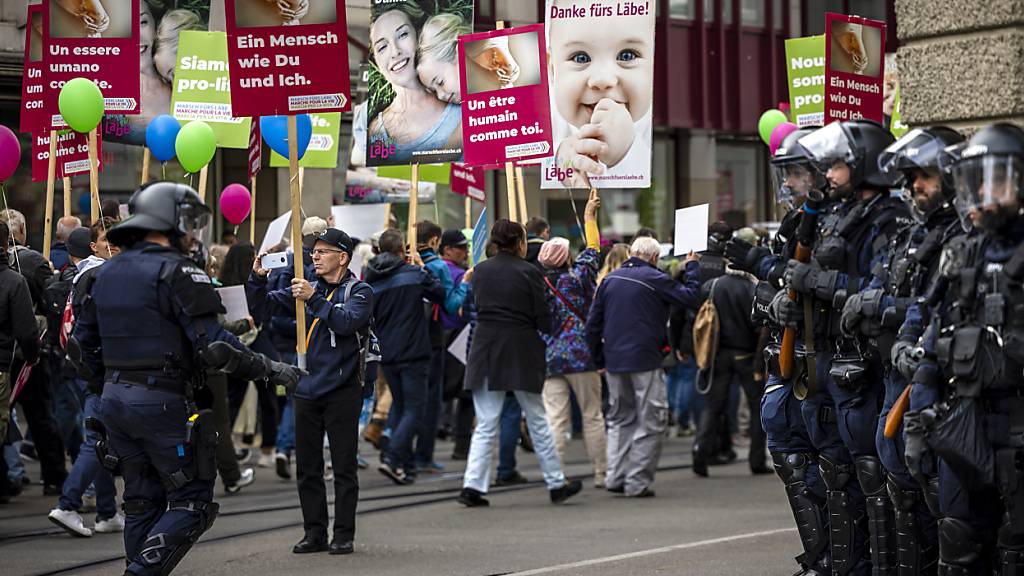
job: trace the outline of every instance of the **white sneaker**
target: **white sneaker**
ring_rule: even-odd
[[[261,468],[268,468],[275,467],[275,456],[272,454],[261,454],[258,460],[257,466]]]
[[[71,535],[76,537],[87,538],[92,536],[92,531],[84,526],[84,522],[80,514],[76,511],[63,510],[58,507],[52,510],[48,515],[48,519],[55,524],[63,529]]]
[[[97,520],[94,526],[93,531],[97,533],[119,533],[124,531],[125,525],[125,519],[123,515],[117,512],[114,517],[104,520]]]
[[[233,494],[239,492],[242,488],[253,484],[255,479],[255,471],[251,468],[246,468],[241,471],[241,475],[238,481],[232,485],[225,487],[226,492]]]

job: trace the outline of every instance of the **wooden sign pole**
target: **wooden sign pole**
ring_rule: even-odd
[[[411,165],[411,182],[409,208],[409,213],[407,231],[407,241],[410,247],[410,252],[409,256],[411,257],[412,253],[417,251],[416,227],[416,223],[418,207],[418,196],[419,168],[418,164]]]
[[[71,203],[72,185],[70,176],[65,176],[63,179],[63,188],[64,192],[63,197],[63,212],[65,217],[71,216]]]
[[[47,187],[45,207],[46,205],[43,251],[43,255],[46,260],[50,259],[52,229],[53,223],[53,208],[55,188],[57,152],[57,131],[51,130],[50,132]]]
[[[519,204],[519,216],[524,226],[528,221],[528,213],[525,192],[525,187],[522,167],[517,166],[515,169],[517,182],[517,192]]]
[[[291,201],[291,232],[293,249],[295,253],[294,262],[294,278],[302,280],[304,276],[301,230],[302,226],[301,213],[301,192],[299,184],[299,175],[297,141],[297,120],[295,115],[288,115],[288,124],[289,169]],[[305,303],[301,300],[295,299],[296,310],[297,364],[299,368],[306,369],[307,363]]]
[[[385,211],[383,229],[385,230],[390,229],[391,218],[392,212],[392,203],[385,203]]]
[[[91,222],[95,223],[99,220],[100,214],[100,204],[98,174],[97,128],[93,128],[89,133],[89,149],[90,171],[90,194]]]
[[[518,211],[518,203],[515,179],[515,170],[512,162],[508,162],[505,167],[509,221],[518,222],[519,220],[517,213]]]
[[[466,196],[464,201],[465,203],[465,228],[467,229],[472,228],[473,224],[472,217],[472,199],[468,196]]]
[[[208,164],[200,170],[199,177],[198,193],[203,203],[207,204],[206,191],[208,176]]]
[[[142,167],[141,181],[140,184],[144,187],[148,182],[150,177],[150,173],[151,151],[148,146],[144,148],[144,155]]]
[[[249,218],[250,224],[249,229],[250,243],[255,247],[256,203],[257,183],[257,179],[255,176],[251,182],[251,189],[250,193],[251,197],[250,213]]]

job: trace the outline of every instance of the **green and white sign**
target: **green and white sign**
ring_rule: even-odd
[[[419,182],[430,182],[448,185],[450,181],[451,164],[447,163],[436,163],[432,164],[419,164]],[[411,166],[405,165],[397,165],[393,166],[377,166],[378,176],[403,180],[411,180],[412,176],[412,170]]]
[[[785,48],[787,63],[787,72],[792,120],[798,127],[821,126],[824,121],[825,97],[825,35],[785,40]]]
[[[227,38],[225,32],[183,31],[179,33],[179,43],[171,102],[171,114],[183,124],[197,120],[205,121],[214,129],[219,147],[244,149],[248,147],[251,118],[234,118],[231,113],[230,83],[228,69]]]
[[[299,161],[299,166],[307,168],[335,168],[338,163],[338,156],[339,134],[341,123],[341,113],[336,112],[332,113],[309,113],[312,126],[312,135],[305,153]],[[288,159],[271,150],[270,167],[289,167]]]
[[[893,108],[890,124],[890,131],[897,139],[901,137],[909,131],[909,127],[901,120],[901,96],[900,89],[898,86],[895,92]]]

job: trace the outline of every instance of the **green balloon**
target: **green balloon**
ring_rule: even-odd
[[[212,160],[215,154],[217,146],[216,136],[212,128],[206,123],[202,121],[194,121],[185,125],[178,133],[175,144],[176,153],[181,166],[189,173],[197,173]]]
[[[76,131],[84,133],[91,131],[99,125],[104,112],[104,101],[102,93],[93,81],[79,77],[71,80],[64,85],[59,94],[58,106],[61,115],[69,126]]]
[[[775,109],[769,109],[762,114],[758,122],[758,129],[760,136],[765,144],[769,145],[772,132],[778,125],[788,121],[787,116],[782,111]]]

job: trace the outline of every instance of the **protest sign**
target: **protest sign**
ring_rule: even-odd
[[[451,165],[451,180],[450,185],[453,193],[463,196],[467,196],[475,200],[482,202],[486,202],[485,189],[485,170],[481,167],[473,167],[456,163]]]
[[[648,188],[651,181],[652,121],[655,38],[655,2],[651,0],[557,0],[546,0],[546,15],[554,157],[545,161],[542,173],[542,188]]]
[[[231,112],[231,95],[228,68],[227,40],[226,33],[184,30],[179,33],[177,57],[171,101],[172,116],[183,123],[196,120],[203,121],[210,125],[217,137],[218,146],[224,148],[248,148],[251,118],[233,116]]]
[[[345,3],[341,0],[324,0],[300,4],[308,9],[301,14],[294,10],[282,11],[281,5],[299,4],[285,2],[269,3],[262,0],[224,0],[228,44],[232,113],[237,117],[299,114],[309,112],[341,112],[348,109],[349,77]]]
[[[473,32],[473,2],[469,0],[370,0],[370,64],[368,72],[368,98],[366,114],[366,166],[419,164],[461,161],[463,156],[462,114],[457,51],[458,37]]]
[[[459,40],[459,55],[465,164],[482,165],[543,158],[551,154],[551,124],[546,68],[546,52],[542,24],[462,36]]]
[[[55,178],[59,179],[89,172],[89,139],[88,134],[67,130],[62,133],[57,131],[57,145]],[[48,165],[50,150],[50,132],[32,134],[32,182],[46,182],[48,178]],[[97,158],[101,158],[101,139],[97,138],[98,153]],[[98,165],[98,170],[102,170],[102,161]]]
[[[701,252],[707,250],[709,214],[710,204],[703,204],[695,206],[676,210],[675,216],[674,256],[687,255],[690,252]]]
[[[46,82],[44,76],[43,49],[43,19],[45,11],[43,5],[33,5],[28,7],[27,25],[25,35],[25,47],[22,98],[20,114],[20,132],[34,132],[48,129],[50,125],[50,119],[46,111],[44,97]]]
[[[883,116],[885,120],[885,125],[894,136],[898,139],[908,132],[910,128],[901,120],[900,104],[901,100],[900,79],[895,53],[886,54],[886,61],[884,78],[883,109]]]
[[[382,204],[369,204],[365,205],[354,205],[332,206],[331,211],[334,220],[333,227],[345,231],[351,238],[369,239],[372,235],[385,229],[386,215],[386,206]]]
[[[215,288],[226,311],[225,318],[226,322],[236,322],[240,320],[244,320],[250,317],[245,289],[244,285]]]
[[[486,251],[486,246],[489,236],[488,220],[486,207],[482,210],[474,227],[471,242],[471,265],[476,266],[485,259]]]
[[[448,352],[462,364],[464,365],[468,364],[468,359],[470,339],[471,327],[466,325],[459,333],[448,348]]]
[[[140,110],[140,33],[139,20],[140,0],[107,0],[103,3],[97,2],[71,3],[58,0],[48,0],[43,26],[44,51],[43,58],[47,88],[44,92],[45,109],[51,116],[52,127],[63,128],[65,124],[58,111],[58,96],[64,84],[77,77],[83,77],[94,82],[103,94],[106,112],[124,115],[138,114]]]
[[[431,182],[441,184],[449,184],[452,164],[448,163],[419,164],[419,178],[420,182]],[[381,166],[376,168],[377,175],[384,178],[391,178],[403,180],[411,180],[412,174],[411,166],[393,165],[395,166]]]
[[[336,168],[338,161],[338,155],[339,135],[341,123],[341,113],[334,112],[332,113],[313,113],[309,114],[312,126],[312,135],[305,153],[299,161],[299,166],[306,168]],[[288,160],[283,156],[271,150],[270,167],[288,167]]]
[[[291,211],[287,211],[269,224],[260,247],[260,253],[267,252],[274,246],[282,241],[289,224],[291,216]]]
[[[826,52],[825,125],[834,121],[867,119],[883,123],[883,80],[885,64],[885,23],[842,14],[826,13]]]
[[[810,37],[789,39],[785,41],[790,103],[792,111],[791,119],[798,127],[823,126],[825,99],[825,35],[819,35]]]

